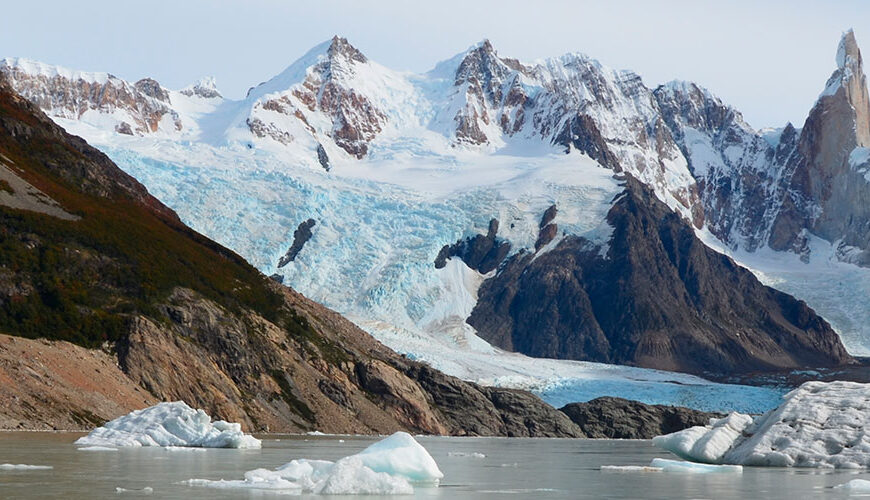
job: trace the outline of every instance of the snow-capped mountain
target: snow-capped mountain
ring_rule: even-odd
[[[175,93],[153,84],[142,98],[104,102],[97,96],[77,97],[74,113],[51,97],[96,82],[116,88],[138,88],[108,75],[100,78],[34,63],[0,65],[0,74],[69,130],[87,138],[176,210],[190,225],[242,254],[263,271],[351,317],[390,346],[465,378],[582,394],[589,366],[530,362],[498,352],[480,339],[466,320],[477,304],[481,283],[495,278],[500,269],[472,268],[460,259],[445,259],[441,267],[433,265],[444,245],[490,232],[492,219],[498,221],[497,238],[510,244],[509,258],[524,251],[544,256],[570,236],[584,238],[606,256],[614,228],[606,220],[625,188],[612,174],[625,172],[649,187],[661,201],[688,221],[708,244],[749,263],[748,255],[769,258],[750,261],[760,278],[806,300],[833,322],[853,353],[870,345],[870,332],[860,330],[861,317],[830,300],[831,276],[811,282],[792,274],[791,254],[772,252],[770,248],[814,249],[810,203],[792,184],[817,135],[789,126],[775,132],[753,130],[736,111],[695,83],[670,83],[652,90],[635,73],[613,70],[579,53],[529,64],[501,56],[487,40],[419,75],[394,71],[375,63],[341,37],[318,45],[273,79],[252,88],[242,101],[223,99],[208,79]],[[853,34],[846,34],[838,82],[818,102],[859,102],[855,81],[864,82]],[[119,132],[121,122],[133,123],[151,101],[160,102],[181,126],[145,126],[132,137]],[[789,202],[798,209],[792,233],[805,236],[807,245],[792,245],[783,217]],[[540,219],[554,204],[558,209],[547,225]],[[837,267],[837,276],[856,275],[850,267]],[[826,136],[844,127],[826,127]],[[293,260],[281,259],[293,248]],[[855,303],[866,296],[855,290]],[[294,233],[308,235],[297,242]]]

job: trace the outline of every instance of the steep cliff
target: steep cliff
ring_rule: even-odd
[[[624,192],[618,195],[606,219],[614,230],[608,246],[602,247],[580,237],[566,236],[545,251],[516,253],[501,264],[496,275],[483,283],[478,292],[479,299],[468,320],[482,338],[501,347],[538,357],[553,357],[606,362],[697,373],[734,373],[781,368],[848,364],[852,361],[833,329],[804,303],[760,283],[753,274],[725,256],[708,248],[696,237],[690,225],[656,198],[652,191],[637,180],[627,178]]]

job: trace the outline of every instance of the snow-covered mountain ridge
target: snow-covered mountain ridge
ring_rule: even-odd
[[[777,185],[768,179],[785,177],[769,160],[791,152],[789,127],[777,135],[753,131],[734,110],[695,84],[674,83],[650,90],[634,73],[612,70],[586,56],[573,54],[529,64],[500,56],[486,40],[420,76],[393,71],[377,64],[339,37],[318,46],[275,78],[255,87],[240,102],[223,99],[212,84],[195,85],[174,93],[154,84],[132,99],[105,101],[99,93],[73,93],[93,80],[124,89],[137,85],[60,70],[27,72],[34,65],[6,62],[0,70],[27,97],[36,102],[66,128],[96,144],[177,211],[190,225],[236,250],[266,273],[280,275],[285,283],[351,317],[395,349],[431,361],[435,366],[467,378],[506,381],[513,376],[539,378],[542,372],[522,362],[505,362],[464,321],[476,302],[479,283],[486,278],[456,260],[442,270],[431,265],[442,245],[486,231],[491,218],[501,221],[499,236],[511,241],[514,251],[535,247],[542,212],[556,204],[558,231],[606,244],[611,233],[604,219],[621,187],[610,174],[626,171],[650,186],[661,200],[679,213],[724,251],[766,248],[768,236],[757,234],[755,221],[777,218]],[[124,123],[134,123],[156,99],[181,125],[159,119],[156,126],[135,127],[133,137],[119,132]],[[314,218],[313,235],[290,265],[277,269],[299,223]],[[44,99],[59,89],[76,96],[72,105]],[[551,386],[558,380],[548,375],[526,385]],[[565,367],[562,378],[577,378],[578,371]],[[807,286],[807,300],[825,290]]]

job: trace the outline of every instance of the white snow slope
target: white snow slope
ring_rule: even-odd
[[[591,363],[534,359],[497,350],[479,338],[465,320],[476,302],[477,288],[485,277],[455,259],[438,271],[433,264],[440,247],[472,234],[485,233],[491,218],[500,220],[499,236],[510,240],[514,252],[534,245],[542,212],[556,203],[559,231],[606,243],[612,231],[603,218],[621,187],[609,171],[581,153],[551,146],[553,135],[562,130],[565,106],[583,109],[616,149],[627,170],[649,183],[666,203],[683,214],[693,179],[679,150],[666,151],[670,159],[658,164],[651,94],[634,74],[614,71],[585,56],[571,55],[527,66],[497,58],[485,42],[419,76],[388,70],[335,41],[316,47],[280,75],[251,91],[244,101],[223,100],[210,83],[201,89],[219,96],[206,98],[169,91],[170,104],[184,126],[181,130],[129,136],[98,120],[53,116],[58,123],[98,147],[197,230],[239,253],[265,273],[282,275],[285,284],[347,316],[396,351],[427,362],[452,375],[487,384],[531,389],[554,405],[611,395],[652,403],[690,406],[707,410],[761,412],[774,406],[783,392],[772,389],[714,384],[689,375]],[[290,246],[298,224],[314,218],[313,235],[293,262],[278,270],[277,262]],[[812,286],[789,288],[791,278],[776,276],[767,281],[794,293],[828,317],[824,295]],[[475,61],[490,81],[454,80],[460,65]],[[478,125],[486,139],[476,144],[460,137],[461,123]],[[510,99],[538,99],[533,116],[523,116]],[[320,144],[329,159],[330,171],[323,169],[314,150]],[[866,336],[860,332],[843,338],[851,350]],[[362,144],[367,148],[361,158],[348,152]],[[343,132],[346,124],[360,136]],[[832,314],[835,327],[845,324]]]

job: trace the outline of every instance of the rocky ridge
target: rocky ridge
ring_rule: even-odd
[[[644,184],[628,176],[624,191],[616,197],[606,219],[614,229],[608,245],[602,246],[577,236],[565,236],[553,245],[534,252],[521,250],[497,264],[497,272],[479,287],[478,300],[467,321],[482,338],[497,346],[532,356],[596,361],[703,374],[724,374],[815,366],[838,366],[853,362],[829,324],[801,301],[761,284],[752,273],[704,245],[684,219],[664,205]]]

